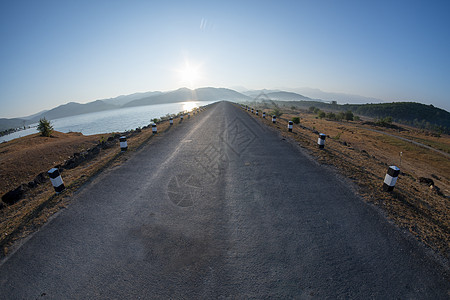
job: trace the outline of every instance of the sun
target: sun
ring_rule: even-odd
[[[190,61],[186,60],[183,68],[179,69],[178,72],[180,79],[181,83],[186,86],[190,88],[195,88],[201,78],[201,65],[195,64],[197,65],[193,65]]]

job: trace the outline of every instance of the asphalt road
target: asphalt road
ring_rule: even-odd
[[[101,174],[75,194],[71,205],[35,234],[0,266],[0,299],[159,299],[273,298],[320,299],[324,298],[395,299],[448,299],[450,287],[442,268],[421,245],[386,220],[379,212],[356,195],[345,181],[310,159],[297,147],[283,140],[274,132],[229,103],[221,102],[162,136],[156,142],[144,147],[123,164]]]

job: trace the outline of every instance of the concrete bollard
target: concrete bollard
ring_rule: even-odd
[[[64,190],[65,188],[64,184],[62,179],[58,168],[53,168],[48,171],[48,172],[51,182],[54,188],[56,193],[58,194]]]
[[[326,135],[322,133],[319,133],[318,143],[318,147],[321,149],[324,148]]]
[[[276,117],[274,114],[272,117],[272,122],[275,123],[276,123]]]
[[[157,134],[157,125],[154,123],[152,123],[152,132],[153,134]]]
[[[170,117],[169,121],[170,125],[173,125],[173,117]]]
[[[293,126],[293,121],[289,121],[288,124],[288,131],[291,132],[292,132]]]
[[[389,166],[389,167],[386,174],[383,185],[383,190],[386,191],[391,191],[393,190],[395,185],[398,178],[399,172],[400,174],[400,169],[396,166]]]
[[[265,118],[266,117],[266,113],[264,112],[263,111],[262,117]]]
[[[126,136],[122,136],[119,138],[120,146],[122,152],[127,151],[127,140]]]

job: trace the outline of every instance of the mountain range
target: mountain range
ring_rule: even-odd
[[[176,90],[165,92],[156,91],[124,95],[113,98],[98,100],[83,104],[74,102],[70,102],[47,111],[43,111],[28,117],[18,118],[0,118],[0,131],[8,130],[13,128],[17,128],[36,123],[42,118],[50,120],[77,115],[108,110],[148,105],[180,102],[189,101],[214,101],[227,100],[235,102],[272,100],[277,101],[291,101],[300,103],[304,106],[313,105],[321,107],[324,105],[328,107],[325,101],[318,98],[311,98],[295,92],[279,90],[242,90],[240,93],[233,89],[223,88],[204,87],[192,90],[187,88],[181,88]],[[334,93],[326,93],[319,90],[303,88],[297,90],[303,90],[313,97],[321,95],[328,100],[333,100],[346,103],[357,101],[376,102],[381,102],[381,100],[372,98],[367,98],[359,96]],[[428,112],[431,108],[441,118],[447,116],[448,112],[434,107],[426,107]],[[412,102],[404,102],[402,108],[404,112],[413,107]],[[333,106],[329,108],[342,109],[347,109],[346,105],[339,105],[339,107]],[[359,112],[365,110],[359,106],[351,107]],[[414,109],[417,113],[417,105],[421,105],[425,106],[424,104],[414,103]],[[428,118],[422,118],[435,124],[434,119],[428,120]],[[440,125],[448,126],[440,122]]]

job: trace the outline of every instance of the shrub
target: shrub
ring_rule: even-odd
[[[293,123],[298,124],[300,123],[300,118],[298,117],[293,117],[291,120]]]
[[[283,114],[279,108],[277,106],[271,113],[271,115],[275,115],[276,117],[280,117],[282,114],[283,116]]]
[[[350,121],[352,121],[354,117],[353,113],[351,113],[353,112],[349,110],[345,112],[345,120]]]
[[[340,121],[344,119],[345,119],[345,114],[343,112],[339,112],[336,116],[336,120]]]
[[[326,118],[333,120],[336,120],[336,114],[332,112],[330,112],[326,114]]]
[[[326,115],[327,114],[323,111],[319,111],[318,113],[318,117],[321,119],[325,117]]]
[[[37,129],[41,134],[41,135],[46,137],[50,137],[53,131],[53,128],[50,122],[45,118],[41,118],[43,119],[40,119]]]

